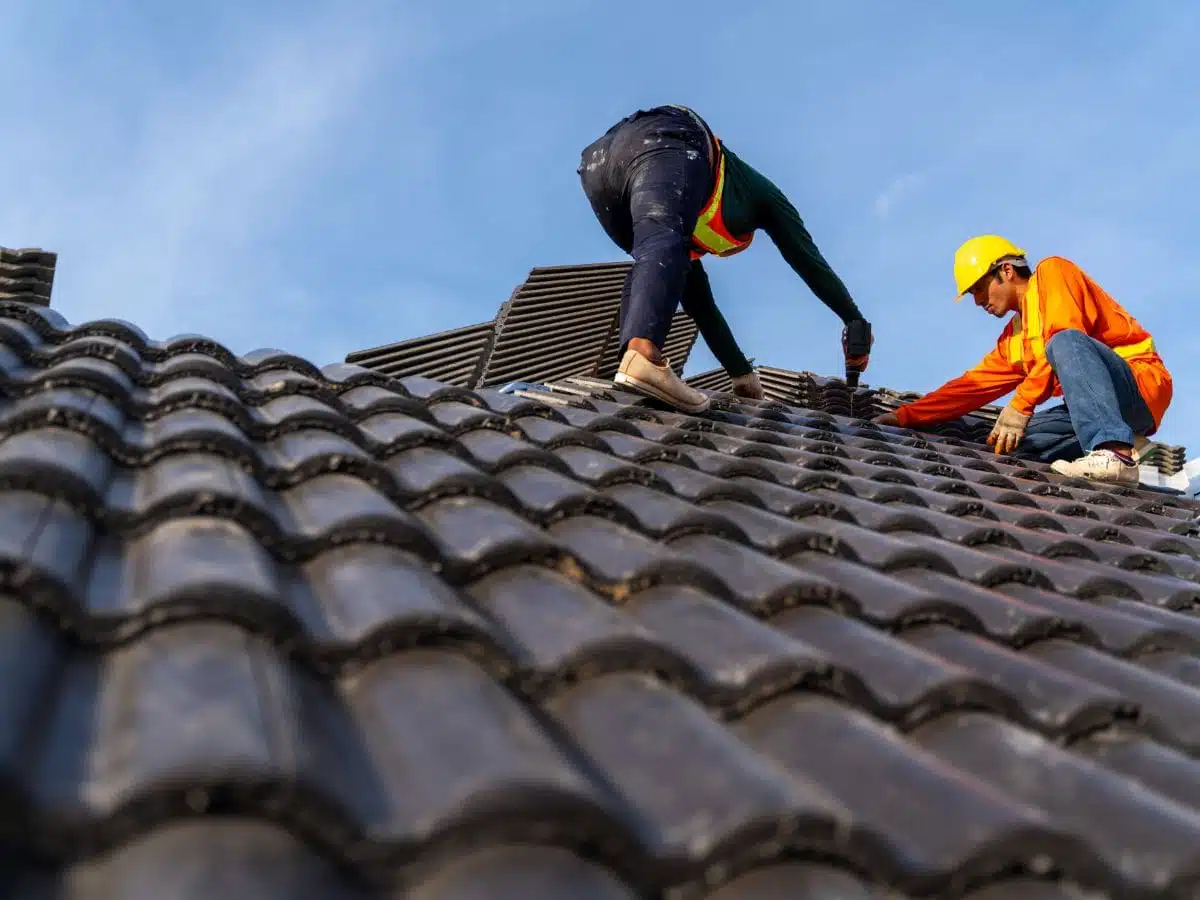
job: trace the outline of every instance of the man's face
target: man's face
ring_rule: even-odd
[[[1015,274],[1011,264],[1005,263],[997,271],[986,276],[977,283],[970,292],[976,305],[997,318],[1002,318],[1019,307],[1019,298],[1013,278]]]

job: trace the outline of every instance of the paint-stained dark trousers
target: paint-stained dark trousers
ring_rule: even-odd
[[[578,173],[595,215],[612,241],[635,259],[623,289],[621,304],[621,350],[634,338],[645,338],[662,348],[674,313],[684,295],[688,277],[705,277],[701,267],[693,267],[689,255],[694,224],[711,190],[713,176],[709,136],[702,126],[684,111],[661,107],[637,112],[617,123],[583,151]]]

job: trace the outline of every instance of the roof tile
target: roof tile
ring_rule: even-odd
[[[911,736],[917,744],[962,771],[969,771],[1013,800],[1039,812],[1050,828],[1082,838],[1099,855],[1081,864],[1108,870],[1104,877],[1123,879],[1133,891],[1161,892],[1178,882],[1195,883],[1200,866],[1195,850],[1200,837],[1200,814],[1164,795],[1148,792],[1111,771],[1037,734],[989,714],[970,712],[947,716],[918,727]]]
[[[1066,854],[1075,852],[1062,834],[1056,834],[1033,809],[1024,808],[985,784],[964,784],[957,773],[936,757],[900,742],[894,730],[862,713],[823,698],[795,696],[780,699],[752,713],[737,725],[737,735],[793,774],[819,783],[849,811],[849,842],[862,842],[864,855],[904,861],[895,869],[916,886],[935,883],[942,873],[956,870],[963,878],[988,874],[1009,858],[1041,850]],[[875,835],[891,835],[886,846],[871,847]],[[875,779],[899,789],[880,790]],[[921,805],[911,802],[917,795],[926,799]]]

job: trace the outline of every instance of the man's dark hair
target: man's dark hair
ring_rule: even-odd
[[[1015,272],[1023,278],[1028,279],[1032,276],[1032,269],[1024,256],[1010,256],[1002,257],[995,262],[993,269],[994,273],[998,276],[999,268],[1005,263],[1011,263]]]

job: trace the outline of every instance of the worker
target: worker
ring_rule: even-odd
[[[849,373],[866,369],[872,344],[872,331],[843,282],[820,253],[795,208],[773,183],[736,156],[695,111],[681,106],[658,106],[626,116],[584,150],[578,171],[584,191],[599,222],[613,242],[635,259],[623,288],[620,311],[620,364],[614,382],[658,399],[684,412],[701,412],[709,406],[709,397],[684,382],[661,353],[675,310],[681,305],[732,382],[733,393],[745,398],[762,399],[761,381],[739,346],[716,303],[701,259],[704,255],[729,256],[747,249],[759,228],[766,232],[794,271],[843,322],[843,352]]]
[[[872,420],[879,424],[919,427],[960,417],[1014,391],[987,439],[996,453],[1051,463],[1051,469],[1063,475],[1129,485],[1138,482],[1137,454],[1159,427],[1172,398],[1173,383],[1149,333],[1085,271],[1068,259],[1052,255],[1031,268],[1024,250],[998,235],[981,235],[964,242],[955,253],[954,270],[959,299],[970,293],[977,307],[1000,319],[1013,313],[994,347],[975,367],[923,397]],[[1035,408],[1053,396],[1062,396],[1062,405],[1035,412]]]

